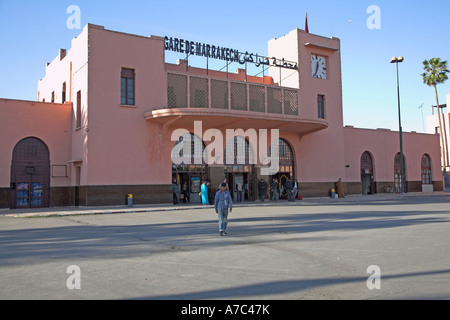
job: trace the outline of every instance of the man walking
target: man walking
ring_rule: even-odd
[[[222,182],[220,190],[216,193],[214,202],[215,210],[218,215],[219,223],[219,235],[222,236],[227,235],[226,230],[228,222],[228,207],[230,210],[229,212],[232,212],[232,200],[229,192],[227,189],[227,184]]]

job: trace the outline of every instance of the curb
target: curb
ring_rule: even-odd
[[[163,205],[153,207],[143,206],[142,208],[136,207],[129,208],[121,206],[116,208],[112,207],[94,208],[96,207],[80,208],[69,207],[37,209],[40,211],[33,211],[33,209],[27,209],[26,212],[19,212],[15,213],[14,210],[6,209],[0,210],[0,217],[27,218],[75,216],[86,215],[118,214],[137,213],[167,212],[185,210],[199,210],[214,209],[213,205],[197,205],[175,206],[172,204],[161,204]],[[333,199],[328,197],[312,198],[306,198],[292,202],[283,201],[275,202],[270,201],[264,202],[259,201],[240,204],[235,204],[233,208],[258,207],[295,206],[310,205],[333,204],[337,205],[349,203],[357,203],[369,201],[381,201],[404,200],[421,197],[448,196],[450,202],[450,193],[442,192],[435,192],[433,193],[410,193],[402,195],[394,194],[384,194],[364,196],[360,195],[350,195],[342,199]]]

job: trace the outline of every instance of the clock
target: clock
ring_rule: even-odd
[[[313,54],[311,57],[311,64],[312,76],[313,78],[326,79],[327,75],[327,70],[326,57],[318,55]]]

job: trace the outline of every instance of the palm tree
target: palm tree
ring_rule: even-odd
[[[444,131],[442,131],[442,126],[437,89],[437,84],[443,84],[448,78],[447,74],[450,72],[447,66],[447,61],[443,61],[439,58],[431,58],[433,59],[423,61],[424,71],[425,71],[422,75],[424,84],[426,84],[429,86],[434,87],[435,91],[438,114],[439,123],[442,148],[444,163],[444,168],[446,168],[448,164],[448,151],[447,136],[445,126],[445,119],[444,122]],[[445,138],[445,145],[444,142],[444,136]],[[443,118],[445,116],[442,114]]]

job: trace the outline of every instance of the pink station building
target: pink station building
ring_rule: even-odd
[[[299,29],[268,42],[268,57],[275,57],[280,60],[263,59],[258,62],[272,64],[261,77],[247,75],[245,69],[229,72],[190,67],[184,60],[174,64],[165,63],[165,50],[182,51],[224,60],[236,59],[235,51],[217,47],[214,53],[212,47],[192,42],[156,36],[145,37],[108,30],[101,26],[88,24],[72,42],[69,50],[61,49],[55,59],[46,65],[46,76],[38,82],[37,101],[0,99],[0,208],[117,205],[126,204],[127,195],[132,194],[134,204],[171,203],[173,199],[171,188],[173,179],[190,193],[191,202],[200,202],[198,194],[201,180],[210,178],[214,191],[223,178],[227,178],[232,194],[237,181],[245,187],[245,198],[251,201],[259,199],[258,183],[262,178],[266,186],[266,200],[270,195],[269,185],[275,177],[283,184],[290,178],[297,179],[302,197],[327,196],[338,179],[342,179],[346,194],[369,194],[401,191],[399,133],[385,129],[362,129],[343,125],[343,115],[340,40],[311,34]],[[405,169],[405,188],[407,192],[430,192],[443,190],[439,135],[411,133],[403,133]],[[192,149],[203,151],[213,141],[203,134],[218,131],[225,137],[228,129],[234,129],[235,135],[222,143],[224,150],[215,150],[214,154],[218,159],[230,150],[235,150],[233,160],[211,163],[192,155],[192,161],[173,164],[172,153],[191,137]],[[279,150],[279,165],[276,171],[266,176],[262,170],[270,166],[258,156],[257,147],[245,133],[279,129],[279,139],[267,142],[268,153],[275,145]],[[185,129],[185,134],[174,137],[178,129]],[[194,121],[201,122],[201,131],[194,127]]]

